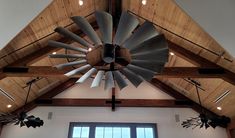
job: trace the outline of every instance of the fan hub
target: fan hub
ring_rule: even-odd
[[[115,61],[115,46],[111,44],[105,44],[103,48],[103,51],[102,58],[105,63],[111,63]]]

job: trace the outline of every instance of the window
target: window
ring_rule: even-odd
[[[76,123],[70,123],[69,134],[68,138],[157,138],[157,129],[156,124],[146,123],[90,123],[78,122]]]

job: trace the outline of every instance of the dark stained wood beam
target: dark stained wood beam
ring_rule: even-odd
[[[223,78],[228,75],[226,71],[222,68],[209,68],[191,67],[165,67],[162,72],[161,74],[157,74],[156,77],[178,78],[188,78],[186,77],[195,78]],[[5,76],[8,77],[67,77],[63,75],[65,74],[65,73],[72,70],[72,68],[67,68],[60,70],[57,69],[57,68],[49,66],[28,66],[26,67],[7,67],[2,69],[4,70],[0,70],[0,74]],[[80,73],[79,75],[73,77],[81,77]]]
[[[109,13],[111,13],[113,18],[113,23],[114,29],[116,29],[118,25],[119,20],[122,12],[122,0],[109,0],[109,6],[110,10],[109,8]]]
[[[28,103],[24,106],[19,108],[12,112],[13,114],[17,114],[21,112],[21,111],[25,111],[27,112],[35,108],[36,107],[38,106],[34,103],[39,99],[50,99],[55,96],[64,91],[70,87],[74,85],[77,80],[78,79],[70,79],[65,82],[59,85],[51,90],[50,90],[44,94],[40,96],[34,100]]]
[[[0,123],[0,137],[2,132],[3,126],[4,125]]]
[[[197,103],[193,101],[176,90],[164,83],[157,79],[152,79],[151,82],[151,84],[155,86],[164,92],[178,100],[182,99],[187,100],[192,102],[192,104],[191,108],[196,111],[196,112],[201,113],[201,109],[204,109],[202,110],[206,111],[207,114],[212,116],[219,117],[218,115],[211,111],[203,107],[202,107]]]
[[[235,127],[235,118],[231,119],[231,122],[229,123],[227,128],[226,129],[226,133],[227,131],[228,138],[232,138],[232,133],[230,132],[234,131]]]
[[[115,88],[112,88],[112,93],[111,100],[106,100],[106,104],[111,104],[112,111],[115,111],[117,104],[121,104],[121,101],[120,100],[116,100],[116,94],[115,96],[116,92]]]
[[[230,130],[235,129],[235,118],[233,119],[232,119],[230,124],[229,124],[227,128]]]
[[[180,46],[168,40],[168,45],[170,50],[171,49],[177,55],[195,64],[201,66],[199,67],[212,68],[219,68],[224,70],[224,74],[220,77],[224,80],[234,85],[235,85],[235,73],[232,72],[227,69],[224,68],[198,55]]]
[[[36,62],[37,61],[45,57],[49,54],[55,51],[57,51],[62,48],[60,48],[52,47],[47,45],[47,46],[44,47],[39,50],[36,51],[22,58],[21,58],[10,64],[7,66],[26,66]],[[72,41],[67,38],[63,37],[58,40],[55,41],[57,41],[66,43],[70,43]],[[82,37],[83,37],[86,35],[79,29],[73,32],[77,34]],[[91,22],[92,27],[96,30],[98,29],[98,26],[96,22]],[[8,76],[5,76],[0,73],[0,80],[6,77]]]
[[[116,104],[116,107],[158,107],[177,108],[182,107],[187,108],[185,107],[189,108],[190,106],[189,101],[183,100],[175,100],[157,99],[117,99],[122,103]],[[38,101],[37,100],[37,105],[42,106],[77,106],[96,107],[110,107],[110,104],[107,104],[107,99],[69,99],[65,98],[67,99],[42,99]]]

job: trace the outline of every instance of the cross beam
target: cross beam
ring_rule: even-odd
[[[24,106],[19,108],[12,112],[13,114],[17,114],[21,112],[23,110],[27,112],[35,108],[36,106],[37,108],[36,101],[39,99],[50,99],[62,92],[66,90],[68,88],[74,85],[77,80],[78,79],[70,79],[65,82],[59,85],[51,90],[40,96],[34,100],[28,103]]]
[[[112,99],[111,100],[107,100],[106,103],[107,104],[111,104],[112,106],[112,111],[115,111],[116,107],[116,104],[121,104],[121,101],[120,100],[116,100],[115,93],[115,88],[112,88]]]
[[[220,77],[224,80],[234,85],[235,85],[235,73],[230,71],[230,70],[223,68],[215,63],[208,60],[188,50],[176,44],[171,41],[168,40],[168,45],[170,50],[174,51],[176,55],[182,57],[182,58],[202,67],[210,68],[214,68],[223,69],[224,74]]]
[[[219,117],[218,115],[208,109],[205,108],[200,106],[199,104],[193,101],[184,95],[180,93],[180,92],[176,90],[164,83],[157,79],[152,79],[151,84],[158,88],[164,92],[178,100],[183,99],[185,100],[192,101],[192,104],[191,108],[196,111],[196,112],[201,113],[201,108],[205,111],[206,111],[208,115],[212,116]]]
[[[49,54],[56,51],[60,50],[61,48],[52,47],[47,45],[46,46],[26,56],[19,59],[8,65],[9,66],[26,66],[36,62],[37,61],[45,57]],[[70,43],[71,40],[67,38],[63,37],[61,38],[55,41],[57,41],[65,43]],[[86,35],[79,29],[75,31],[73,32],[81,37],[83,37]],[[91,26],[96,30],[98,29],[98,26],[96,22],[94,21],[95,22],[91,22]],[[5,78],[6,76],[5,75],[0,73],[0,80]]]
[[[189,78],[187,77],[194,78],[224,78],[224,75],[228,75],[226,71],[222,68],[210,68],[190,67],[165,67],[162,72],[161,74],[157,74],[156,77],[178,78]],[[72,68],[64,68],[66,69],[59,70],[56,68],[48,66],[29,66],[21,67],[23,66],[20,66],[16,67],[6,67],[1,70],[0,69],[0,74],[7,77],[66,77],[64,74],[72,70]],[[81,77],[80,73],[79,75],[73,76],[76,77]]]
[[[181,100],[163,99],[120,99],[118,100],[122,103],[116,105],[116,107],[152,107],[171,108],[190,108],[192,104],[192,102],[187,100]],[[111,106],[107,104],[107,99],[71,99],[65,98],[67,99],[60,98],[56,98],[54,99],[40,99],[36,101],[36,105],[41,106],[66,106],[85,107],[109,107]]]

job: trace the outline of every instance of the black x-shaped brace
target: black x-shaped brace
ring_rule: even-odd
[[[116,100],[114,93],[113,92],[112,99],[113,100],[108,100],[107,99],[106,104],[111,104],[112,106],[112,111],[115,111],[116,107],[116,104],[121,104],[121,101]]]

